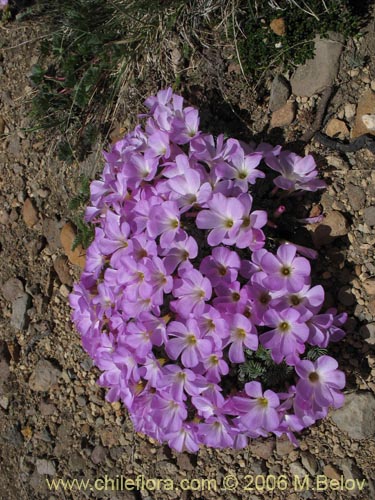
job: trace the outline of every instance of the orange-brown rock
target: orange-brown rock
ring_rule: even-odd
[[[73,251],[72,248],[73,244],[76,237],[76,232],[74,226],[69,222],[62,227],[60,235],[60,240],[63,247],[66,255],[71,263],[80,267],[83,268],[85,264],[85,251],[81,245],[78,245]]]
[[[38,213],[31,199],[27,198],[24,203],[22,210],[22,213],[23,219],[27,227],[31,228],[37,224],[38,220]]]
[[[273,32],[277,35],[281,36],[285,35],[286,31],[286,29],[285,20],[282,18],[276,18],[278,19],[273,19],[270,24],[270,27]]]

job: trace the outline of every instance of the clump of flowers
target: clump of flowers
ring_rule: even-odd
[[[311,285],[310,259],[315,251],[287,242],[268,246],[267,227],[284,214],[285,206],[279,205],[271,212],[253,207],[257,184],[273,171],[277,173],[269,198],[280,188],[284,197],[306,190],[315,191],[326,186],[318,177],[312,156],[301,157],[267,144],[252,146],[222,135],[216,138],[200,131],[198,110],[183,106],[183,98],[166,88],[145,101],[148,111],[144,128],[138,126],[104,154],[106,162],[102,176],[91,184],[91,203],[86,212],[86,220],[95,224],[95,238],[87,252],[85,269],[70,298],[75,324],[81,335],[84,348],[102,372],[98,384],[109,389],[106,398],[112,402],[121,400],[128,409],[136,430],[181,451],[195,452],[201,446],[242,448],[250,439],[269,434],[286,435],[296,444],[294,434],[327,415],[329,407],[339,408],[343,400],[344,375],[332,357],[324,355],[313,361],[304,356],[312,346],[324,347],[342,338],[346,315],[333,309],[321,313],[324,296],[323,287]],[[238,384],[237,370],[246,360],[246,352],[267,351],[272,363],[288,365],[292,373],[280,391],[275,387],[263,387],[257,379]]]

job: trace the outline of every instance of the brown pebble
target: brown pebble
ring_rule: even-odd
[[[69,266],[67,260],[64,256],[58,256],[55,260],[53,264],[55,270],[61,283],[66,285],[71,286],[73,282],[73,278],[71,276],[69,272]]]
[[[23,219],[27,227],[31,228],[37,224],[38,220],[38,213],[36,209],[33,204],[32,200],[29,198],[27,198],[24,203],[22,210],[22,213]]]
[[[296,113],[296,103],[293,101],[288,101],[286,104],[276,111],[273,112],[271,118],[271,128],[284,127],[290,125],[294,121]]]
[[[66,255],[71,263],[80,267],[84,269],[85,261],[85,252],[82,246],[78,245],[73,251],[72,248],[73,244],[76,237],[76,232],[72,224],[68,221],[63,227],[60,234],[60,240],[63,247]]]

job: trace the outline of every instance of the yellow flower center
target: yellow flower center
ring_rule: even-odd
[[[264,408],[268,407],[268,399],[267,399],[263,397],[259,397],[261,398],[257,398],[258,405]]]
[[[246,338],[246,331],[242,328],[236,328],[235,333],[236,338],[242,340]]]
[[[279,330],[283,332],[288,332],[286,331],[290,330],[290,324],[288,322],[284,321],[279,324]]]
[[[191,334],[187,336],[187,341],[188,345],[193,346],[197,344],[197,340],[194,334]]]

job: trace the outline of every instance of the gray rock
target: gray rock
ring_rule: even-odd
[[[337,75],[339,67],[339,60],[343,47],[344,40],[342,36],[335,33],[328,33],[329,38],[325,39],[318,36],[315,39],[315,54],[314,58],[309,60],[303,65],[297,68],[291,79],[291,84],[293,95],[310,97],[313,95],[322,91],[333,83]]]
[[[24,288],[23,284],[19,279],[15,278],[11,278],[5,282],[1,287],[1,291],[4,297],[7,301],[12,302],[16,299],[22,296],[24,292]]]
[[[36,460],[36,464],[37,472],[41,475],[49,475],[53,476],[56,475],[56,470],[54,465],[52,461],[44,459],[38,459]]]
[[[307,471],[304,468],[299,461],[295,461],[297,462],[294,462],[289,465],[291,473],[293,477],[297,476],[300,478],[302,478],[306,476],[307,475]]]
[[[361,188],[350,183],[347,186],[347,191],[348,199],[349,203],[353,210],[357,211],[363,208],[364,208],[366,201],[366,196],[362,188]]]
[[[311,453],[307,452],[302,452],[301,455],[301,460],[303,465],[307,470],[310,474],[310,475],[314,477],[315,476],[318,469],[318,464],[316,459]]]
[[[367,225],[371,226],[375,226],[375,206],[370,206],[364,210],[364,221]]]
[[[93,450],[91,456],[91,461],[95,464],[97,465],[98,464],[105,460],[106,456],[106,451],[103,446],[97,445]]]
[[[60,370],[54,366],[48,361],[43,359],[39,360],[36,366],[29,379],[29,386],[32,390],[37,391],[48,391],[51,387],[57,383],[58,379],[61,374]]]
[[[366,325],[364,325],[360,328],[359,332],[361,336],[367,343],[371,345],[375,345],[375,322],[373,322]]]
[[[42,228],[43,234],[47,240],[49,246],[52,251],[56,251],[57,249],[61,248],[60,234],[61,224],[55,219],[51,219],[47,218],[43,220]]]
[[[270,111],[274,112],[283,107],[286,103],[291,93],[290,85],[288,81],[285,77],[281,75],[277,75],[274,79],[272,83],[269,103],[269,107]]]
[[[346,396],[344,406],[332,413],[332,419],[340,430],[347,432],[351,438],[359,440],[373,438],[375,437],[375,421],[374,417],[375,411],[375,398],[370,392],[362,392],[360,393],[352,393]]]
[[[14,328],[18,330],[22,330],[26,329],[28,322],[27,310],[31,305],[31,297],[27,293],[23,292],[21,296],[16,298],[12,303],[12,309],[11,324]]]

